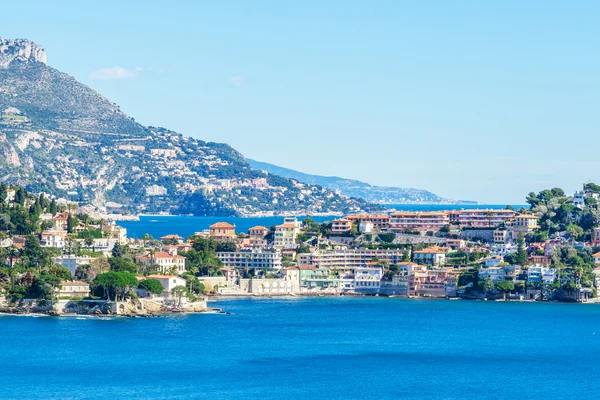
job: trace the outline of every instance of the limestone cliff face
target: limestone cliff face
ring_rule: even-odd
[[[22,62],[40,62],[46,64],[46,53],[44,49],[33,41],[22,39],[4,39],[0,38],[0,68],[7,68],[15,60]]]

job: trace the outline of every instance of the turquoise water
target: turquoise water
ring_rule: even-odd
[[[228,222],[235,225],[238,232],[247,232],[249,228],[258,225],[269,227],[283,222],[283,217],[261,217],[253,218],[231,217],[201,217],[179,216],[142,216],[139,221],[120,221],[118,224],[128,229],[128,237],[138,238],[147,233],[156,238],[170,234],[178,234],[185,238],[197,232],[208,229],[210,225],[220,221]],[[504,209],[507,205],[453,205],[419,204],[410,205],[404,204],[399,205],[385,205],[387,207],[405,211],[427,211],[450,210],[471,209]],[[318,222],[331,221],[336,217],[310,217]],[[516,205],[514,209],[520,209],[522,205]],[[300,221],[305,217],[297,217]]]
[[[309,299],[240,299],[220,301],[214,305],[230,311],[231,315],[193,315],[148,319],[115,319],[111,320],[63,318],[0,317],[0,352],[3,366],[0,375],[0,397],[4,399],[118,399],[125,398],[158,399],[502,399],[591,399],[599,397],[597,383],[600,354],[600,306],[575,304],[546,304],[367,298],[313,298]]]

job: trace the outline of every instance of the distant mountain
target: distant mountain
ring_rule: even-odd
[[[339,191],[343,195],[359,198],[361,198],[368,202],[385,204],[426,203],[430,204],[439,203],[458,203],[464,204],[476,202],[462,200],[458,201],[449,200],[436,195],[428,191],[419,189],[375,186],[361,181],[337,177],[333,177],[314,175],[308,174],[271,164],[250,159],[246,159],[253,169],[265,171],[269,173],[311,184],[319,185],[332,190]]]
[[[6,40],[0,39],[0,181],[20,185],[33,192],[43,192],[74,201],[90,203],[108,211],[137,212],[165,212],[202,215],[247,215],[259,213],[301,213],[352,212],[379,208],[360,199],[341,197],[331,190],[312,184],[305,184],[252,169],[241,154],[226,144],[206,142],[187,137],[167,129],[143,126],[121,111],[118,106],[70,76],[46,65],[46,52],[38,45],[26,39]]]

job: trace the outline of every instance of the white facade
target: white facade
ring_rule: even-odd
[[[332,269],[338,269],[359,267],[363,267],[375,259],[382,261],[386,261],[390,264],[397,264],[401,262],[404,256],[404,252],[399,250],[382,250],[357,249],[353,250],[341,250],[319,251],[312,253],[303,253],[298,255],[300,265],[312,265]]]
[[[251,251],[229,252],[221,252],[217,253],[217,257],[222,261],[224,267],[248,269],[266,269],[279,270],[282,266],[282,257],[280,251],[270,251],[255,250]]]

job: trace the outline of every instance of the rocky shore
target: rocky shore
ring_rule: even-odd
[[[158,301],[150,299],[130,299],[125,301],[111,302],[104,300],[82,300],[78,301],[66,300],[51,301],[47,300],[29,300],[26,299],[11,303],[4,301],[0,301],[0,313],[4,314],[25,315],[74,316],[96,316],[100,317],[113,316],[136,317],[154,317],[171,314],[218,312],[222,310],[209,308],[206,301],[191,302],[179,304],[175,301]]]

